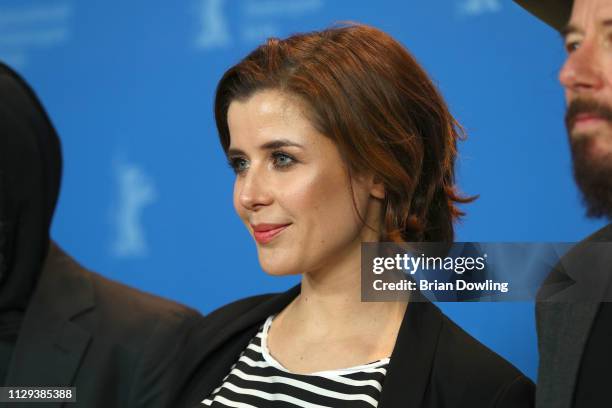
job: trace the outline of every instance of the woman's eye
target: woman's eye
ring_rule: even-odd
[[[285,153],[281,152],[273,152],[272,155],[272,165],[276,168],[286,168],[292,165],[297,162],[293,157]],[[241,174],[247,170],[250,166],[249,161],[243,157],[230,157],[228,160],[229,167],[233,170],[235,174]]]
[[[228,160],[228,164],[233,171],[237,174],[241,173],[248,168],[248,163],[246,159],[239,157],[235,157]]]
[[[273,159],[273,163],[275,167],[282,168],[290,166],[295,163],[295,159],[289,155],[285,153],[281,152],[274,152],[272,155]]]

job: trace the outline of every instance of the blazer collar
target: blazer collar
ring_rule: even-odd
[[[283,310],[293,299],[299,295],[301,286],[298,284],[287,291],[279,294],[273,295],[230,323],[222,322],[217,323],[210,326],[203,332],[205,337],[211,336],[209,333],[214,334],[214,339],[206,343],[201,355],[204,360],[208,355],[239,333],[247,329],[256,329],[266,318]]]
[[[417,407],[422,405],[426,390],[429,382],[442,325],[442,315],[438,308],[426,299],[417,293],[418,301],[413,300],[408,305],[396,341],[383,387],[379,403],[379,408],[398,408],[406,406],[406,401],[410,401],[411,406]]]
[[[266,299],[257,303],[257,299],[253,299],[254,306],[245,313],[228,323],[226,319],[214,319],[213,314],[208,316],[206,320],[213,320],[196,332],[190,343],[197,352],[197,358],[193,359],[191,355],[185,355],[180,364],[183,368],[184,381],[187,385],[182,389],[180,402],[177,406],[186,407],[199,406],[202,396],[207,396],[217,387],[254,335],[265,319],[272,314],[276,314],[286,307],[300,292],[300,284],[283,293],[272,295],[263,295]],[[221,347],[225,347],[222,352],[217,352]],[[210,361],[214,361],[212,367]]]
[[[70,386],[82,357],[90,341],[92,335],[70,320],[95,306],[92,280],[78,264],[54,244],[51,244],[37,287],[31,299],[22,324],[11,361],[6,380],[6,385],[25,386]]]
[[[571,302],[582,301],[591,302],[612,301],[612,290],[610,286],[612,275],[612,230],[612,223],[591,235],[576,245],[566,254],[560,260],[543,283],[538,293],[537,300],[556,301],[567,301]]]

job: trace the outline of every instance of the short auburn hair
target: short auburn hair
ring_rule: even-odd
[[[285,39],[271,38],[225,72],[216,89],[215,102],[215,120],[222,146],[226,154],[230,144],[230,137],[227,118],[229,106],[233,100],[245,100],[258,91],[273,89],[297,97],[305,103],[312,122],[317,130],[335,142],[351,174],[366,171],[372,172],[386,186],[380,238],[384,241],[405,242],[437,241],[450,243],[454,237],[453,221],[464,214],[455,204],[468,202],[474,199],[460,197],[455,185],[454,168],[457,151],[457,141],[464,136],[463,129],[451,114],[442,96],[418,62],[400,43],[387,34],[375,28],[359,24],[348,24],[319,31],[296,34]]]

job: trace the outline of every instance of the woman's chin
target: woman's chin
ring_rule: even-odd
[[[295,266],[283,264],[284,265],[278,264],[273,264],[262,262],[260,260],[260,264],[263,271],[269,275],[274,276],[281,276],[296,275],[300,273],[298,268]]]

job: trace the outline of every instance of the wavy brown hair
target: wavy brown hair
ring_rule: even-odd
[[[235,100],[245,100],[260,90],[273,89],[298,97],[307,105],[310,118],[317,130],[335,142],[351,174],[370,172],[383,181],[385,188],[381,234],[382,241],[408,242],[431,241],[451,242],[454,237],[453,221],[464,214],[455,205],[473,200],[461,197],[455,185],[454,168],[458,140],[464,137],[463,129],[451,114],[441,95],[424,70],[407,50],[389,35],[375,28],[358,24],[349,24],[313,32],[293,35],[283,40],[271,38],[225,72],[217,87],[215,101],[215,117],[221,143],[226,153],[230,144],[227,116],[230,103]]]

